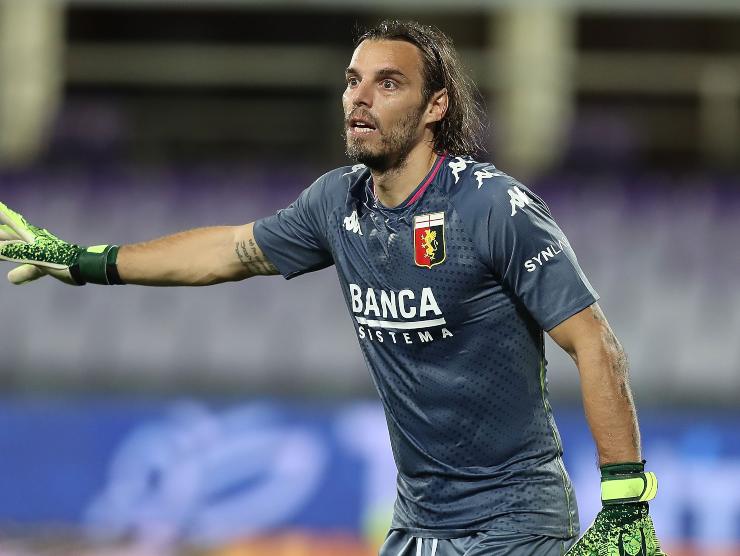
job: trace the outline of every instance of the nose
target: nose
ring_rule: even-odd
[[[348,94],[349,100],[353,108],[360,106],[372,107],[372,88],[370,83],[365,80],[358,83],[354,88],[348,90]]]

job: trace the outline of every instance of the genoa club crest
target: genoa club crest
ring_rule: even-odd
[[[444,236],[444,212],[433,213],[420,215],[414,217],[414,256],[416,265],[429,268],[444,261],[446,257],[445,241]]]

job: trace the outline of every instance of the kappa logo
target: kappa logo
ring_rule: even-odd
[[[517,208],[522,209],[526,206],[530,204],[530,200],[528,196],[521,190],[516,185],[508,190],[508,194],[510,198],[510,202],[512,209],[511,214],[512,218],[517,212]]]
[[[414,253],[415,263],[419,266],[430,268],[435,265],[440,264],[446,259],[446,250],[444,234],[444,212],[439,212],[414,216]]]
[[[474,172],[474,176],[476,177],[477,183],[477,188],[480,189],[483,184],[483,180],[503,175],[501,172],[495,171],[491,171],[488,169],[485,169]]]
[[[363,235],[361,229],[359,220],[358,215],[355,209],[350,216],[344,218],[344,225],[345,229],[349,231],[360,235],[361,236]]]
[[[473,160],[458,156],[454,160],[450,161],[448,165],[451,170],[455,178],[455,183],[458,183],[459,179],[460,172],[465,170],[468,164],[473,164]]]

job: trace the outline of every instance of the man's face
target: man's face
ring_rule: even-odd
[[[402,166],[411,149],[422,140],[424,129],[422,118],[425,107],[422,96],[423,79],[421,54],[416,46],[404,41],[392,40],[365,40],[355,50],[346,73],[347,86],[343,96],[346,148],[349,157],[375,170],[384,171]]]

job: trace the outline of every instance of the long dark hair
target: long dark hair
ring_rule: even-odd
[[[453,41],[438,28],[413,21],[386,20],[363,32],[355,42],[355,47],[366,40],[397,40],[409,42],[420,50],[423,61],[423,73],[424,83],[422,92],[425,104],[434,93],[447,87],[448,99],[448,110],[443,119],[437,123],[434,140],[434,151],[440,154],[447,152],[455,156],[476,155],[484,152],[483,137],[484,131],[487,127],[486,118],[482,105],[480,93],[472,80],[465,72],[454,48]]]

